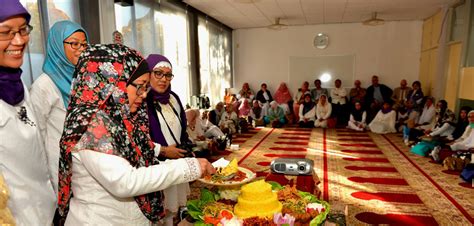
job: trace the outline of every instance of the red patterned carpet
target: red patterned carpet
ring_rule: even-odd
[[[236,136],[233,143],[241,145],[238,151],[224,151],[214,158],[224,157],[228,159],[237,158],[240,165],[245,166],[257,172],[257,176],[266,177],[270,171],[269,165],[272,160],[279,157],[288,158],[308,158],[313,160],[315,164],[314,169],[321,181],[318,186],[322,193],[321,198],[328,201],[334,210],[341,210],[348,207],[347,225],[375,225],[379,224],[400,225],[474,225],[474,190],[471,183],[464,183],[459,177],[459,172],[447,171],[440,165],[431,163],[429,158],[413,155],[403,143],[397,134],[381,135],[359,132],[354,132],[344,129],[303,129],[290,127],[280,129],[264,128],[253,130]],[[304,186],[309,180],[297,180],[297,184]]]

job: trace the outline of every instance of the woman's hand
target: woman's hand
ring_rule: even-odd
[[[198,162],[199,162],[201,171],[202,173],[201,178],[205,177],[206,176],[214,174],[216,171],[215,169],[207,159],[201,158],[197,158]]]
[[[187,151],[182,149],[176,148],[176,145],[170,145],[172,146],[165,147],[160,151],[162,151],[164,156],[171,159],[176,159],[184,157],[184,156],[187,152]]]

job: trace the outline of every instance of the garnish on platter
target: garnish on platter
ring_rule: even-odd
[[[328,203],[317,199],[317,197],[307,192],[298,191],[295,187],[283,186],[275,182],[267,182],[260,180],[245,185],[241,187],[236,203],[223,198],[218,193],[206,189],[202,189],[200,199],[188,201],[187,205],[189,213],[195,221],[193,225],[221,225],[225,226],[242,225],[286,225],[290,226],[307,225],[313,226],[322,225],[325,220],[330,208]]]
[[[216,168],[216,173],[212,175],[206,177],[198,180],[207,184],[221,186],[229,186],[238,185],[246,183],[250,181],[256,177],[255,173],[248,169],[243,167],[239,167],[236,158],[231,161],[226,160],[222,158],[211,164]]]

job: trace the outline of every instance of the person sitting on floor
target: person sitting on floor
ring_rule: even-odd
[[[239,92],[237,96],[238,100],[241,101],[242,101],[242,97],[243,98],[251,100],[254,98],[254,92],[250,89],[249,82],[248,84],[247,82],[242,85],[242,89]]]
[[[253,103],[253,105],[250,112],[250,116],[251,122],[254,127],[259,126],[264,126],[264,122],[263,119],[264,115],[263,113],[263,109],[259,101],[258,100],[254,100]]]
[[[405,117],[399,117],[398,120],[396,127],[396,128],[399,132],[403,132],[405,127],[412,128],[414,127],[416,122],[417,122],[419,116],[419,112],[415,109],[414,110],[414,105],[412,100],[408,100],[405,104],[405,108],[402,108],[406,111],[405,113]]]
[[[454,151],[463,151],[465,152],[474,149],[474,110],[471,110],[468,114],[468,118],[469,124],[466,128],[462,136],[447,146],[443,148],[439,147],[439,146],[434,148],[430,155],[431,155],[436,162],[442,162],[446,158],[450,156],[456,152]]]
[[[311,95],[313,99],[313,100],[316,104],[319,100],[320,96],[324,94],[324,95],[329,96],[329,93],[327,89],[321,87],[321,80],[319,79],[315,79],[314,82],[315,88],[311,90]]]
[[[293,120],[293,111],[292,113],[293,107],[292,109],[293,104],[293,100],[289,90],[286,84],[287,83],[282,82],[274,94],[274,99],[278,104],[284,111],[287,118],[287,121],[292,122]]]
[[[425,131],[425,135],[432,137],[438,136],[442,137],[446,137],[450,135],[454,132],[455,128],[454,126],[455,120],[455,115],[449,108],[448,110],[448,105],[446,101],[444,100],[440,100],[437,104],[436,122],[435,127],[431,130],[427,130]]]
[[[227,105],[219,123],[219,126],[224,133],[229,134],[233,134],[237,132],[237,128],[239,120],[237,114],[234,112],[233,107],[232,105]]]
[[[458,120],[455,126],[455,130],[453,132],[449,137],[448,135],[448,140],[456,140],[462,136],[467,126],[469,125],[468,114],[472,109],[468,106],[462,106],[460,110]]]
[[[310,94],[306,94],[304,97],[304,101],[301,105],[299,111],[299,126],[303,128],[313,128],[315,119],[316,111],[315,103],[313,102]]]
[[[411,100],[413,102],[413,106],[415,110],[421,109],[424,96],[423,92],[421,88],[421,83],[418,81],[414,81],[412,84],[412,88],[408,93],[406,97],[407,102],[409,100]]]
[[[382,108],[377,114],[370,124],[369,125],[370,130],[374,133],[381,134],[391,133],[395,133],[396,131],[395,127],[396,117],[396,113],[393,109],[392,111],[391,105],[389,102],[385,102],[382,107]]]
[[[243,99],[240,106],[239,107],[238,111],[239,109],[238,116],[241,118],[247,118],[250,114],[251,107],[248,99]]]
[[[394,110],[398,111],[399,108],[403,108],[407,99],[406,97],[411,90],[411,89],[408,85],[407,87],[407,83],[406,79],[402,79],[400,82],[400,87],[395,88],[391,97],[391,98],[394,103],[392,107]]]
[[[408,126],[403,127],[403,133],[404,141],[406,145],[410,145],[410,141],[414,141],[418,140],[418,137],[423,135],[425,130],[427,130],[433,128],[435,123],[435,115],[436,113],[435,108],[433,104],[434,101],[432,97],[426,97],[425,105],[424,106],[422,110],[421,115],[413,126]]]
[[[277,102],[276,101],[272,101],[270,104],[270,110],[269,108],[268,113],[265,117],[264,115],[264,121],[266,125],[270,125],[274,128],[279,128],[283,126],[286,123],[284,111],[281,107],[279,107]]]
[[[354,88],[351,89],[349,95],[351,103],[354,104],[357,102],[358,102],[363,106],[365,106],[365,101],[366,89],[361,87],[361,83],[360,80],[355,80],[354,83]]]
[[[309,83],[306,81],[304,81],[301,87],[296,94],[294,98],[293,109],[294,114],[296,121],[299,121],[299,109],[300,105],[304,102],[304,97],[306,93],[310,94],[309,87]]]
[[[314,126],[317,127],[326,128],[328,127],[328,123],[327,122],[331,115],[332,111],[332,107],[330,103],[328,103],[327,98],[327,96],[323,94],[324,95],[321,95],[316,108],[316,115],[317,119],[315,121]]]
[[[211,138],[224,136],[224,133],[215,125],[209,120],[209,113],[208,111],[204,111],[201,116],[201,126],[204,131],[204,136],[207,138]]]
[[[208,139],[205,134],[205,131],[202,125],[199,109],[187,109],[185,112],[187,120],[187,126],[186,131],[188,135],[191,142],[197,146],[193,148],[193,154],[197,157],[207,157],[213,154],[213,150],[212,139]]]
[[[350,119],[349,119],[347,128],[352,129],[358,131],[364,131],[367,125],[366,122],[366,118],[367,114],[365,110],[362,108],[362,104],[359,102],[355,102],[354,106],[350,114]]]
[[[221,117],[224,112],[224,103],[222,102],[218,102],[215,107],[215,109],[209,112],[209,118],[208,118],[211,123],[215,125],[218,125],[221,119]],[[228,104],[231,106],[232,106],[232,104]]]
[[[269,103],[274,100],[273,99],[272,96],[270,92],[267,88],[267,84],[266,83],[262,83],[261,86],[261,90],[258,91],[255,98],[257,100],[263,105],[264,114],[266,114],[268,110],[269,107]]]

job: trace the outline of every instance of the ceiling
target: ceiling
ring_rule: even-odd
[[[438,10],[444,6],[454,4],[460,0],[184,0],[182,1],[205,13],[234,29],[265,27],[274,23],[276,18],[281,18],[280,23],[292,26],[303,25],[361,22],[370,18],[373,12],[378,12],[377,17],[389,21],[412,20],[422,20],[432,15]]]

